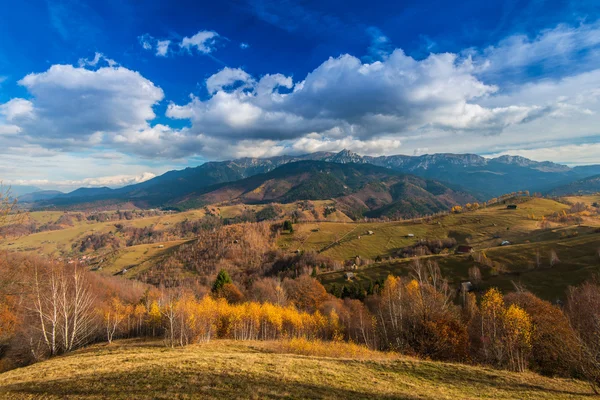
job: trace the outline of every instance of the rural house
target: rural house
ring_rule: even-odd
[[[473,247],[464,245],[460,245],[456,250],[456,253],[459,254],[466,254],[474,252],[474,251]]]

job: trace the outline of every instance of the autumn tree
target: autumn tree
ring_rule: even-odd
[[[115,334],[120,326],[122,322],[126,317],[126,308],[118,297],[113,297],[108,304],[102,314],[106,332],[107,342],[112,343]]]
[[[533,328],[531,320],[527,312],[517,305],[511,304],[505,312],[503,318],[503,331],[504,335],[503,339],[507,352],[508,360],[510,369],[515,371],[522,372],[526,371],[528,358],[531,351],[532,341],[532,334]]]
[[[280,280],[276,278],[261,278],[254,281],[249,291],[249,295],[251,296],[252,300],[263,303],[267,302],[284,307],[287,303],[287,294],[284,289]]]
[[[598,340],[600,333],[600,284],[593,282],[587,282],[577,287],[570,287],[567,294],[566,313],[576,333],[577,337],[578,346],[571,350],[579,355],[577,362],[577,369],[590,383],[596,393],[600,392],[600,340]]]
[[[285,289],[288,294],[288,298],[298,309],[309,312],[313,312],[319,309],[322,304],[327,298],[327,292],[321,283],[308,275],[303,275],[296,279],[286,279],[284,282]]]
[[[481,317],[481,332],[483,356],[485,361],[498,365],[505,359],[505,351],[502,328],[505,309],[503,296],[497,289],[493,288],[487,291],[482,298],[480,307]]]
[[[245,297],[238,287],[232,283],[226,283],[218,292],[219,296],[224,298],[230,303],[239,303],[243,302]]]
[[[532,293],[524,291],[507,294],[504,298],[508,304],[515,304],[527,312],[531,319],[532,327],[530,360],[529,361],[530,368],[545,375],[557,375],[565,377],[571,376],[576,364],[578,344],[576,336],[567,317],[560,308],[537,297]]]

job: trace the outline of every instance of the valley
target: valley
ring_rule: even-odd
[[[79,190],[72,196],[39,193],[7,214],[0,226],[0,273],[8,277],[0,290],[6,308],[0,308],[0,344],[8,352],[1,358],[0,395],[16,399],[36,397],[57,398],[75,394],[73,398],[127,398],[146,387],[148,398],[170,398],[174,393],[191,398],[239,398],[240,391],[254,393],[247,398],[482,398],[513,398],[514,389],[528,398],[580,398],[600,389],[600,377],[590,372],[593,337],[586,337],[600,287],[595,280],[600,270],[600,196],[579,191],[558,197],[520,190],[492,197],[448,183],[365,163],[350,152],[335,155],[340,162],[283,159],[280,165],[238,167],[249,176],[229,181],[220,173],[196,182],[194,169],[168,173],[135,189],[100,189]],[[573,174],[561,166],[515,158],[487,161],[466,158],[487,169],[500,165],[533,169],[535,174]],[[502,338],[490,342],[496,328]]]

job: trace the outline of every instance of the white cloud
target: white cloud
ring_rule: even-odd
[[[162,100],[164,95],[162,90],[136,72],[122,67],[108,67],[100,68],[95,71],[66,65],[54,65],[46,72],[29,74],[18,82],[34,96],[29,103],[29,111],[27,120],[16,114],[12,119],[30,136],[55,140],[58,146],[67,139],[87,140],[107,134],[125,130],[144,129],[150,120],[156,117],[152,107]],[[25,102],[26,100],[16,99],[11,101]]]
[[[23,118],[31,118],[33,115],[33,104],[31,101],[19,98],[15,98],[5,103],[0,105],[0,115],[3,115],[8,122],[12,122],[18,119]]]
[[[215,48],[216,39],[220,36],[216,32],[203,30],[197,33],[191,37],[184,37],[180,43],[180,47],[187,50],[191,52],[194,49],[202,53],[207,54],[213,52]]]
[[[211,95],[219,91],[230,87],[238,82],[242,84],[241,88],[252,87],[254,80],[248,73],[239,68],[233,68],[225,67],[225,68],[209,77],[206,82],[206,86],[208,91]]]
[[[90,60],[91,59],[80,58],[78,61],[79,68],[80,67],[90,66],[94,67],[96,66],[102,61],[106,62],[107,66],[113,67],[119,65],[113,60],[104,56],[104,54],[97,52],[96,51],[94,58]]]
[[[157,42],[156,49],[156,55],[159,56],[166,57],[169,49],[169,46],[171,42],[170,40],[160,40]]]
[[[179,54],[183,51],[191,53],[194,50],[204,54],[208,54],[214,51],[217,41],[220,37],[219,33],[212,31],[202,30],[190,37],[184,37],[181,41],[177,43],[180,49]],[[138,40],[143,49],[149,51],[154,51],[155,55],[159,57],[167,57],[171,53],[175,54],[178,52],[173,52],[172,47],[173,42],[168,39],[158,39],[147,33],[138,37]]]
[[[150,50],[154,47],[153,43],[155,42],[155,39],[150,35],[146,33],[138,37],[138,41],[139,41],[141,46],[146,50]]]
[[[583,144],[572,144],[557,146],[526,149],[513,148],[490,156],[496,157],[503,155],[519,155],[533,160],[542,161],[550,161],[565,164],[575,164],[579,165],[590,164],[600,164],[600,143],[587,143]]]
[[[246,49],[250,47],[251,46],[247,43],[244,42],[240,43],[240,48],[242,49]]]
[[[67,188],[67,189],[83,187],[107,187],[116,188],[143,182],[153,178],[157,175],[149,172],[145,172],[139,175],[121,175],[86,178],[78,180],[52,180],[42,179],[22,180],[22,179],[7,181],[6,184],[13,185],[29,185],[43,188],[50,187]]]
[[[340,139],[330,139],[322,135],[316,134],[301,138],[294,142],[291,147],[296,154],[310,153],[324,151],[338,151],[341,149],[347,149],[360,154],[365,154],[377,156],[382,155],[388,155],[397,154],[400,149],[402,144],[400,140],[396,139],[384,138],[372,139],[363,141],[348,137]]]
[[[15,135],[21,132],[21,128],[15,125],[4,124],[0,123],[0,135]]]
[[[371,43],[368,49],[368,59],[372,61],[384,59],[393,51],[393,48],[390,39],[379,29],[375,27],[369,27],[366,31],[371,39]]]
[[[363,63],[356,57],[345,55],[327,60],[299,82],[293,83],[292,79],[279,74],[267,75],[257,80],[241,69],[226,68],[207,79],[207,88],[212,97],[204,101],[194,96],[189,104],[181,106],[171,104],[167,112],[168,117],[192,119],[192,132],[216,137],[249,138],[268,140],[299,138],[314,132],[322,134],[335,128],[343,134],[363,140],[384,135],[394,135],[401,137],[409,132],[432,126],[444,130],[475,130],[494,133],[514,124],[518,124],[537,116],[541,108],[534,106],[483,107],[476,102],[494,94],[499,88],[484,83],[474,76],[472,64],[452,54],[434,54],[421,61],[415,60],[397,49],[385,60],[372,63]]]
[[[554,28],[542,31],[532,39],[526,35],[512,35],[501,41],[496,45],[488,47],[481,52],[475,52],[475,57],[481,69],[480,73],[489,74],[496,74],[505,73],[509,68],[521,71],[524,67],[535,65],[540,69],[550,69],[554,67],[569,65],[573,68],[587,67],[590,63],[596,66],[599,59],[597,52],[590,52],[586,56],[579,53],[600,47],[600,21],[590,24],[583,23],[577,26],[572,26],[561,24]],[[466,53],[473,53],[471,50]]]

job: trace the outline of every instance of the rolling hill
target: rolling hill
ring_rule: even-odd
[[[184,348],[165,348],[161,341],[147,342],[129,340],[116,342],[111,345],[97,345],[26,367],[0,374],[0,397],[7,399],[107,399],[171,399],[175,398],[196,399],[299,399],[303,398],[342,399],[472,399],[476,398],[503,399],[525,398],[530,399],[578,399],[592,395],[589,386],[582,381],[542,377],[533,373],[516,373],[475,366],[428,361],[376,352],[365,349],[356,354],[345,349],[348,345],[329,345],[325,354],[307,354],[283,343],[216,340],[206,344],[188,346]]]

